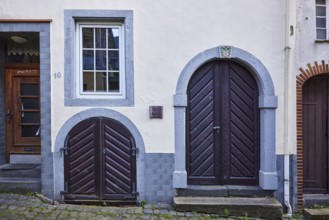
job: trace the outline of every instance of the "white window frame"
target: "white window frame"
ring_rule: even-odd
[[[126,80],[125,71],[125,35],[124,31],[125,29],[123,23],[113,22],[92,22],[80,21],[76,23],[76,83],[76,98],[97,99],[105,99],[103,98],[119,99],[126,98],[126,89],[125,84],[126,86],[125,78]],[[82,28],[86,27],[95,28],[118,28],[119,32],[119,92],[100,92],[96,91],[92,92],[83,92],[83,63],[82,32]],[[96,79],[95,72],[98,72],[94,67],[94,89],[96,89]],[[110,72],[108,69],[104,70],[108,73],[107,77]],[[96,51],[97,50],[94,46],[93,50]],[[94,60],[94,65],[96,64],[96,60]],[[106,83],[108,87],[108,82],[106,79]]]
[[[329,38],[329,30],[328,32],[329,23],[328,25],[329,19],[328,21],[329,13],[328,0],[325,0],[325,5],[319,4],[316,3],[316,0],[315,1],[315,20],[316,34],[315,32],[316,36],[316,40],[322,41],[324,40],[328,40]],[[317,18],[325,18],[326,22],[326,26],[325,28],[319,27],[318,27],[316,23]],[[326,16],[318,16],[316,12],[316,8],[319,7],[325,7],[326,11]],[[317,30],[326,30],[326,38],[318,38],[317,35]]]

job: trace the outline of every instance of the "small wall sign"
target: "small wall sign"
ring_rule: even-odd
[[[149,115],[150,119],[162,119],[163,117],[163,106],[150,106],[149,109]]]

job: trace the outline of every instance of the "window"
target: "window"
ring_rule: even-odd
[[[65,66],[64,70],[65,106],[134,106],[134,84],[133,61],[133,12],[128,10],[64,10],[65,50]]]
[[[323,40],[324,40],[328,39],[327,26],[327,13],[326,0],[316,0],[316,39]]]
[[[119,97],[125,97],[124,68],[123,58],[124,59],[123,25],[121,24],[91,24],[77,23],[77,31],[78,36],[77,45],[79,58],[77,63],[79,86],[77,86],[78,92],[77,90],[78,97],[89,96],[95,98],[103,98],[101,95],[112,96],[112,98]]]

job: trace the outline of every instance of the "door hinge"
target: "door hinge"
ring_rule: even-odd
[[[65,156],[69,155],[68,154],[69,149],[68,149],[67,145],[69,138],[69,136],[67,136],[67,138],[65,140],[64,147],[60,148],[60,154],[61,158],[64,152]]]
[[[67,195],[67,191],[60,191],[60,195],[61,201],[64,201],[65,198],[63,198]]]
[[[132,156],[137,156],[135,155],[139,153],[139,150],[135,145],[134,139],[131,137],[130,140],[132,146],[131,150]]]
[[[66,195],[67,193],[67,191],[60,191],[60,196],[62,197]]]
[[[134,156],[139,153],[139,149],[135,147],[134,147],[132,148],[131,149],[133,157]]]
[[[61,158],[64,152],[65,155],[68,155],[68,148],[66,147],[62,147],[64,148],[60,148],[60,154]]]
[[[60,191],[60,195],[63,202],[64,200],[65,195],[69,194],[67,193],[68,185],[67,181],[65,181],[64,187],[64,191]]]
[[[134,196],[139,196],[139,192],[137,192],[136,188],[136,184],[134,181],[132,185],[133,186],[132,189],[132,193],[130,193]]]

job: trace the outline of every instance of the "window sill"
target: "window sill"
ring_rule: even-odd
[[[67,98],[66,96],[65,101],[65,106],[99,106],[118,107],[130,107],[134,106],[134,101],[131,99],[124,98],[120,99],[95,99],[75,98]]]
[[[315,42],[318,43],[329,43],[329,40],[325,39],[316,39]]]

